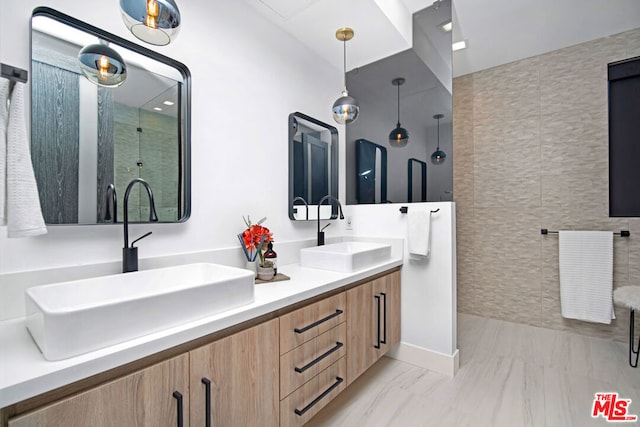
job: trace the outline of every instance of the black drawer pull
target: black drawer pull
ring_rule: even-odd
[[[181,393],[177,391],[173,391],[173,397],[177,399],[177,426],[179,427],[183,427],[183,397]]]
[[[297,367],[294,368],[295,372],[300,373],[302,373],[330,355],[331,354],[340,349],[344,344],[340,342],[336,342],[336,345],[323,354],[319,356],[318,357],[301,368]]]
[[[381,348],[381,321],[380,316],[381,312],[380,301],[380,296],[378,295],[374,295],[375,300],[376,298],[377,310],[377,342],[374,346],[374,348],[379,349]]]
[[[211,380],[205,377],[200,380],[205,386],[205,427],[211,427]]]
[[[303,328],[296,328],[295,327],[294,332],[299,333],[303,333],[329,320],[342,314],[344,310],[336,309],[335,313],[329,315],[324,318],[317,321]]]
[[[300,416],[304,415],[307,411],[317,404],[319,401],[325,397],[332,391],[341,384],[344,380],[340,377],[336,377],[336,382],[333,384],[326,390],[316,398],[310,403],[302,409],[295,409],[295,413]]]
[[[386,293],[381,293],[381,294],[383,298],[383,337],[381,341],[382,345],[387,343],[387,297]]]

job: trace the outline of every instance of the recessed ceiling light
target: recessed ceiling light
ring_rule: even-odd
[[[461,41],[455,42],[452,45],[452,50],[455,51],[456,51],[468,48],[467,47],[466,39]]]
[[[448,20],[439,25],[439,27],[440,29],[446,32],[448,32],[452,31],[452,21],[450,20]]]
[[[175,105],[174,104],[174,102],[170,101],[166,100],[168,101],[164,101],[163,104],[169,106]]]
[[[162,111],[162,108],[158,107],[154,107],[153,109],[157,111]]]

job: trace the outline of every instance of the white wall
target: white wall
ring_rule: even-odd
[[[342,87],[342,73],[308,52],[305,47],[271,24],[242,2],[215,0],[191,0],[179,2],[184,24],[176,41],[165,47],[146,46],[186,64],[192,72],[192,174],[193,198],[191,219],[183,224],[134,225],[129,232],[134,237],[150,229],[154,234],[140,243],[140,258],[238,246],[236,235],[244,226],[242,215],[250,215],[255,220],[267,216],[266,225],[273,231],[276,242],[315,237],[315,224],[295,224],[288,219],[287,202],[288,177],[287,116],[294,111],[300,111],[329,123],[333,122],[329,109]],[[122,244],[122,226],[50,226],[48,235],[24,239],[7,239],[5,227],[0,227],[0,273],[73,265],[81,265],[120,260]],[[36,0],[24,0],[17,2],[2,2],[0,12],[0,62],[30,69],[30,17],[33,9],[43,3]],[[48,0],[48,6],[138,43],[122,23],[117,2],[79,2],[72,0]]]
[[[353,230],[345,233],[363,236],[407,238],[407,216],[399,212],[400,206],[408,206],[410,210],[439,210],[431,218],[431,255],[427,261],[414,261],[409,259],[406,241],[404,251],[404,264],[402,268],[401,309],[402,315],[401,346],[390,356],[453,376],[457,368],[456,307],[456,285],[455,204],[451,202],[428,203],[365,205],[350,205],[345,208],[345,215],[351,217]]]

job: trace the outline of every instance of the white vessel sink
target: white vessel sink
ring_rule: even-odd
[[[342,272],[351,272],[363,269],[385,261],[390,259],[391,255],[391,245],[368,242],[343,242],[332,244],[301,249],[300,254],[300,266]]]
[[[26,290],[26,326],[47,360],[58,360],[81,354],[222,312],[254,301],[254,275],[247,270],[208,263],[198,263],[52,284],[33,287]]]

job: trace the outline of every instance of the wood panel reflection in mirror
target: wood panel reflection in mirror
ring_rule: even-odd
[[[31,98],[31,153],[46,224],[97,224],[112,223],[114,218],[121,220],[125,187],[135,178],[144,178],[153,188],[159,220],[166,223],[186,221],[190,215],[191,197],[190,182],[190,73],[186,65],[49,8],[41,7],[34,10],[31,22],[32,43],[31,48],[32,73]],[[127,79],[121,86],[114,88],[99,87],[84,77],[80,70],[78,53],[85,45],[106,43],[123,57],[127,67]],[[148,199],[136,188],[129,200],[129,217],[131,222],[146,221],[149,215]],[[111,183],[116,189],[118,212],[108,212],[113,203],[108,189]]]
[[[316,220],[318,216],[318,202],[325,196],[330,195],[338,198],[338,132],[336,128],[299,112],[289,114],[289,193],[288,204],[289,218],[293,220]],[[337,219],[337,205],[323,204],[320,208],[320,219]]]

